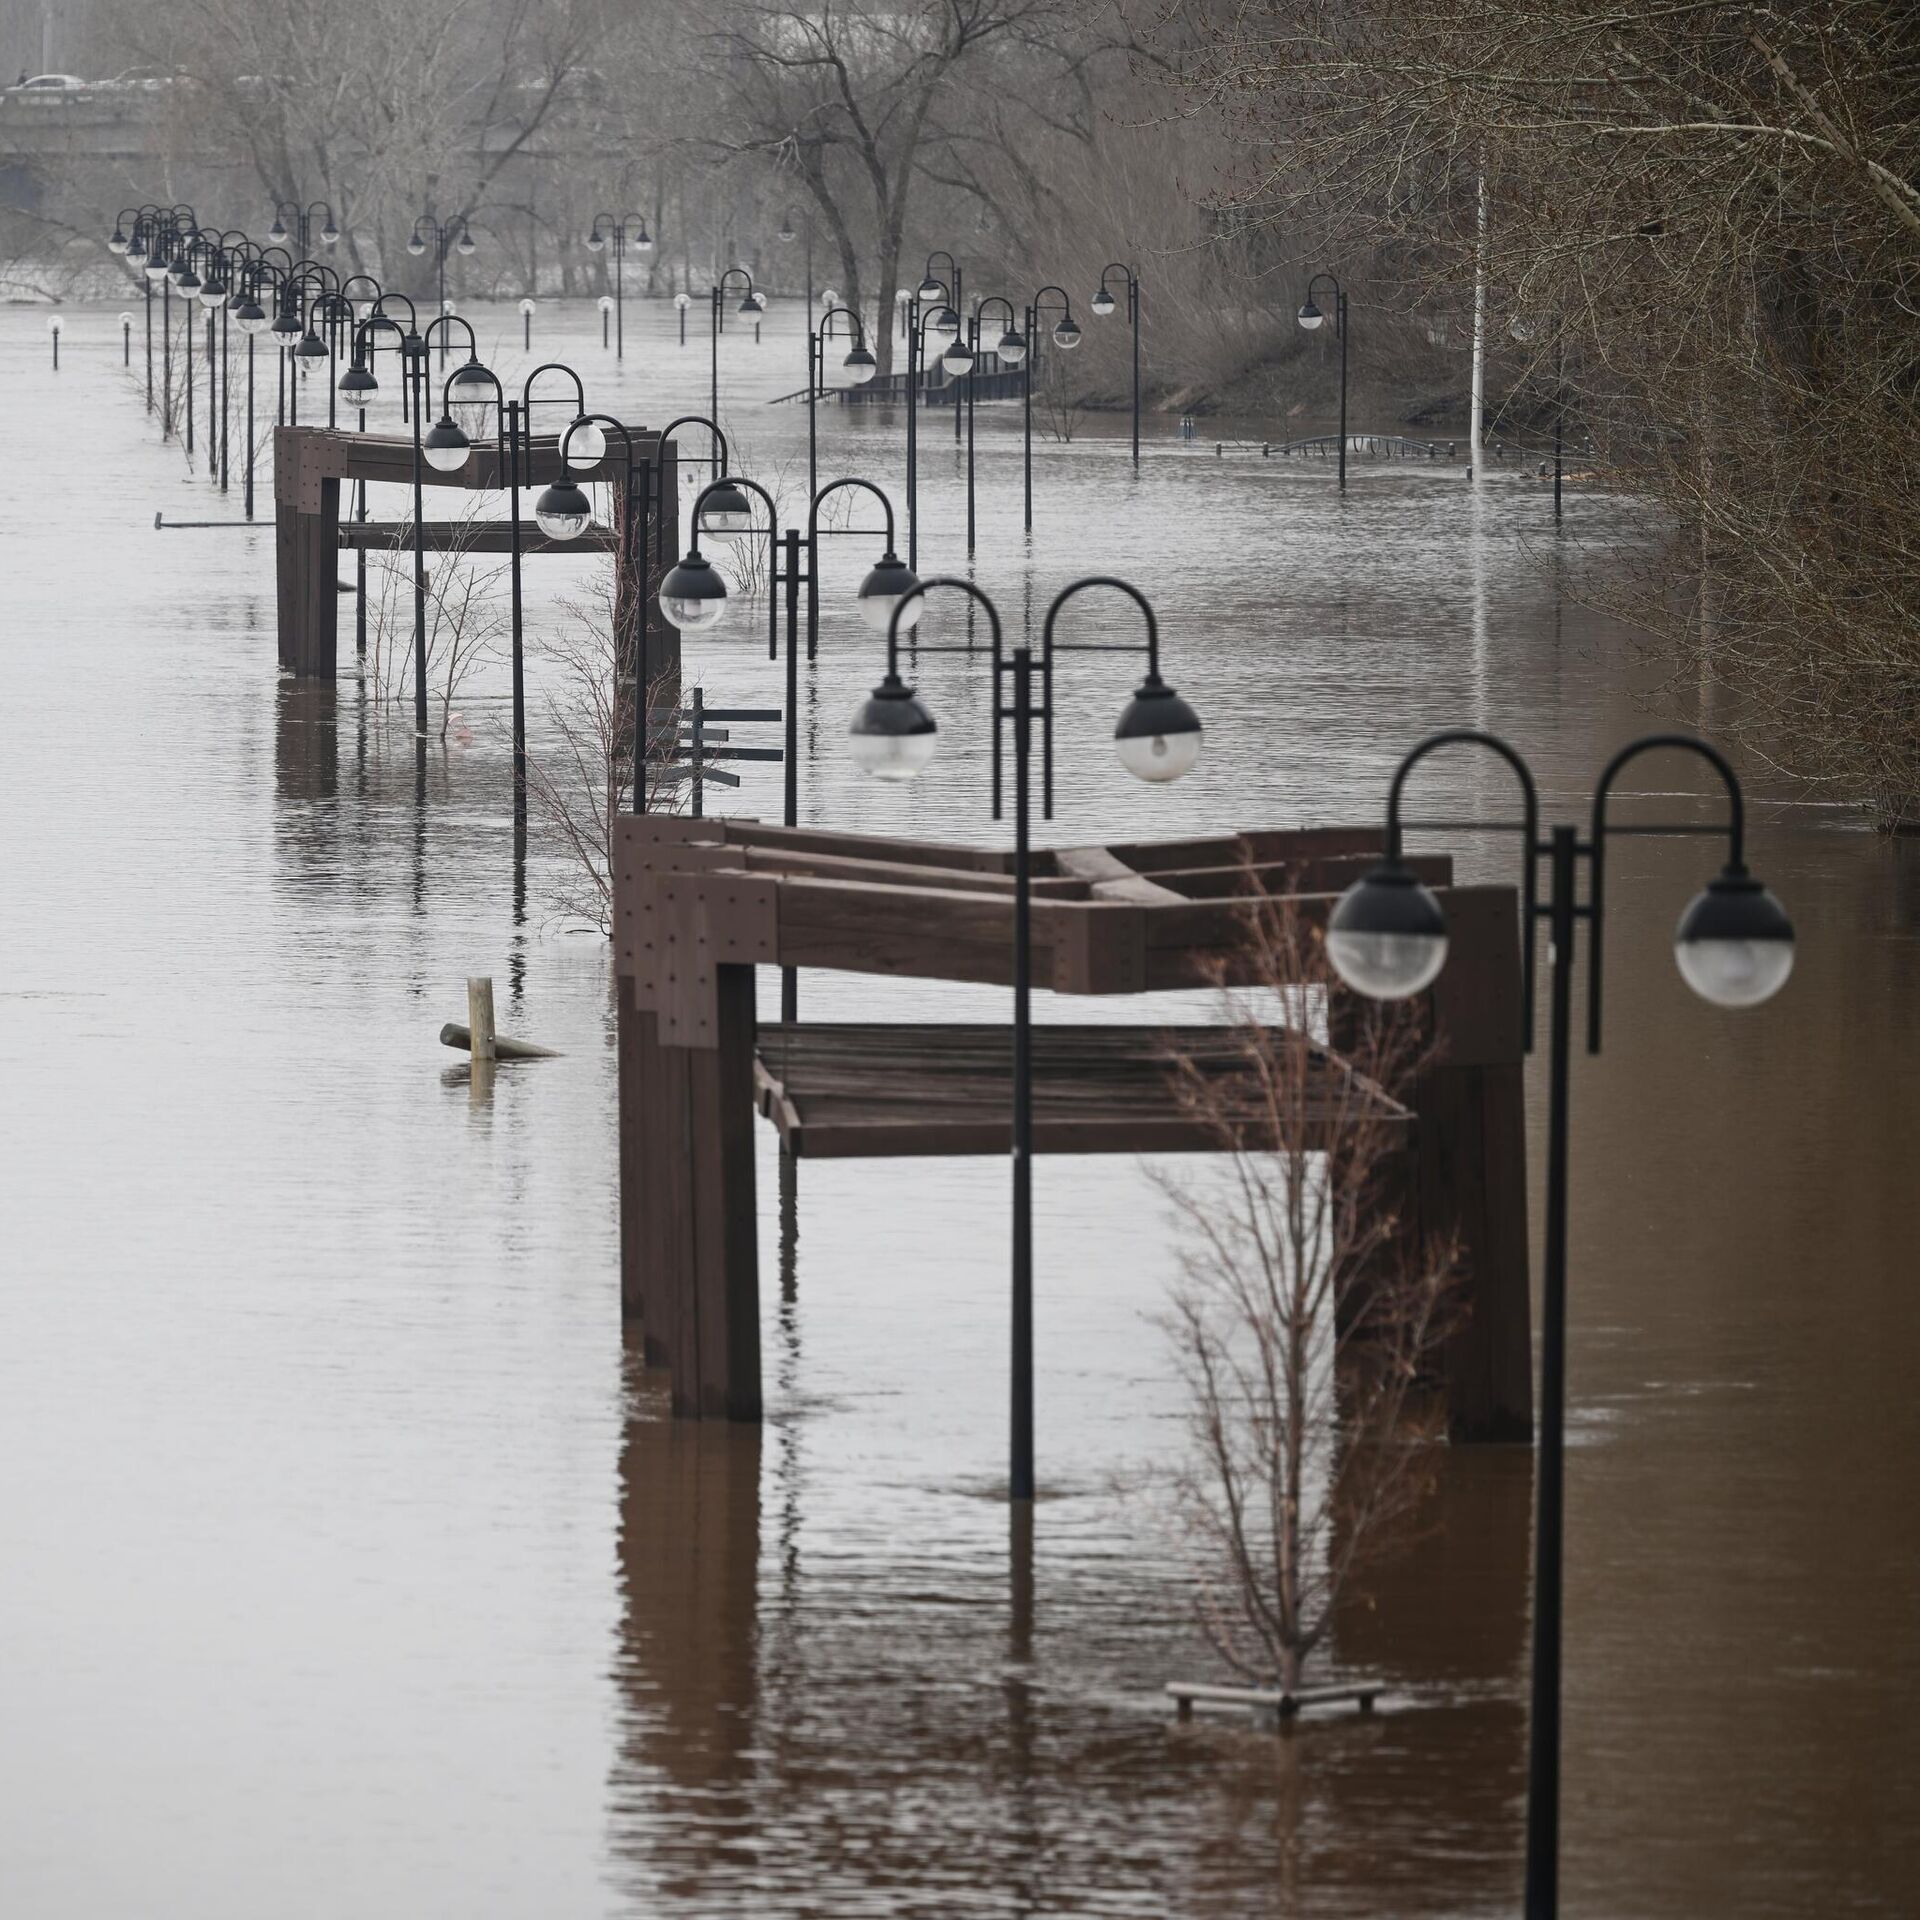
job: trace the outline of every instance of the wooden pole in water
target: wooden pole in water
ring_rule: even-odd
[[[493,1061],[496,1057],[496,1039],[492,979],[488,977],[470,977],[467,982],[469,1019],[470,1049],[474,1061]]]

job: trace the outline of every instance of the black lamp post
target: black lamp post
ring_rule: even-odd
[[[916,291],[916,300],[925,303],[939,302],[934,308],[926,330],[943,342],[942,357],[965,337],[964,321],[965,303],[963,270],[952,253],[944,248],[929,252],[922,280]],[[957,391],[954,418],[954,438],[957,446],[962,436]],[[936,261],[944,262],[947,277],[943,283],[933,267]]]
[[[523,321],[523,351],[530,352],[531,344],[531,329],[532,319],[536,309],[536,301],[530,297],[523,297],[519,303],[519,311]]]
[[[423,212],[415,221],[407,243],[408,254],[421,258],[431,246],[434,253],[437,278],[437,317],[445,317],[447,304],[446,277],[447,255],[451,249],[467,257],[477,250],[466,216],[460,215],[447,222],[441,222],[430,212]],[[441,360],[444,367],[446,355],[444,334],[441,343]]]
[[[1317,274],[1310,282],[1305,299],[1298,313],[1298,321],[1303,330],[1313,332],[1320,328],[1327,317],[1315,300],[1315,292],[1323,283],[1332,290],[1335,326],[1340,342],[1338,485],[1343,493],[1347,483],[1348,367],[1348,310],[1347,297],[1337,278],[1329,273]]]
[[[292,235],[301,254],[308,255],[312,240],[311,216],[318,210],[325,215],[317,238],[330,249],[337,245],[342,235],[328,201],[317,199],[303,205],[297,201],[276,201],[273,222],[267,233],[268,242],[282,246],[291,238],[286,219],[290,212],[294,222]]]
[[[1023,397],[1023,502],[1025,531],[1031,535],[1033,523],[1032,450],[1032,395],[1040,326],[1053,310],[1047,296],[1058,296],[1059,316],[1050,330],[1053,343],[1061,352],[1070,352],[1079,345],[1083,334],[1072,314],[1069,297],[1059,286],[1049,285],[1038,290],[1026,309]],[[1007,358],[1007,342],[1004,338],[998,351]]]
[[[1108,317],[1116,310],[1116,303],[1108,277],[1118,272],[1124,278],[1128,316],[1132,339],[1132,460],[1137,469],[1140,458],[1141,385],[1140,378],[1140,284],[1137,270],[1129,264],[1114,262],[1103,268],[1098,289],[1090,302],[1091,312],[1097,317]]]
[[[613,215],[598,213],[584,242],[589,250],[600,253],[611,241],[613,260],[614,331],[616,360],[623,359],[623,258],[630,239],[636,252],[647,253],[654,245],[644,217],[638,214]]]
[[[1729,800],[1726,865],[1683,912],[1674,939],[1681,976],[1698,995],[1725,1008],[1758,1005],[1781,989],[1793,968],[1793,931],[1784,909],[1744,866],[1744,800],[1732,767],[1712,745],[1687,734],[1654,734],[1632,741],[1605,765],[1594,792],[1588,838],[1566,823],[1540,838],[1536,784],[1525,760],[1499,736],[1464,728],[1431,735],[1402,759],[1389,788],[1385,860],[1340,898],[1328,924],[1327,953],[1343,980],[1356,991],[1377,999],[1406,998],[1429,987],[1446,962],[1445,912],[1401,860],[1402,818],[1402,795],[1408,775],[1429,752],[1458,743],[1484,747],[1510,764],[1522,788],[1525,1038],[1531,1041],[1535,925],[1547,922],[1551,976],[1549,1124],[1541,1346],[1541,1414],[1536,1523],[1525,1909],[1528,1920],[1552,1920],[1557,1911],[1563,1559],[1566,1277],[1571,990],[1578,922],[1588,921],[1588,1053],[1600,1045],[1605,855],[1608,834],[1669,833],[1691,828],[1609,826],[1607,808],[1616,778],[1632,760],[1653,749],[1675,749],[1699,756],[1721,778]],[[1549,900],[1539,904],[1537,868],[1548,862]],[[1581,864],[1587,871],[1587,902],[1577,900]]]
[[[113,230],[106,243],[110,253],[125,260],[136,272],[144,266],[153,220],[158,210],[150,206],[121,209],[116,216]],[[142,273],[143,292],[145,297],[146,359],[146,410],[153,412],[152,346],[152,289]],[[130,341],[131,315],[123,315],[123,364],[130,365]]]
[[[736,280],[745,288],[736,310],[742,315],[755,316],[765,312],[765,302],[755,289],[751,273],[745,267],[735,266],[727,269],[719,276],[710,292],[710,338],[711,360],[710,389],[710,417],[718,419],[718,340],[724,328],[723,305],[727,292]]]
[[[1561,522],[1563,511],[1563,445],[1566,383],[1565,376],[1565,334],[1559,316],[1554,315],[1555,348],[1553,419],[1553,515],[1556,523]],[[1531,343],[1537,335],[1537,323],[1526,315],[1516,315],[1510,320],[1508,330],[1513,339],[1523,344]]]
[[[810,321],[808,340],[808,405],[809,495],[817,488],[817,399],[821,390],[840,391],[867,384],[876,376],[877,362],[866,342],[862,316],[845,306],[831,305],[820,314],[817,326]],[[829,342],[850,336],[852,343],[844,357],[830,358]],[[834,328],[832,322],[843,315],[850,325],[844,331]]]
[[[814,305],[814,226],[812,212],[810,208],[804,215],[804,262],[805,296],[810,315]],[[796,229],[793,213],[790,207],[784,214],[781,227],[777,231],[776,238],[784,245],[791,245],[800,235],[800,230]]]
[[[862,581],[856,602],[862,619],[876,631],[886,631],[898,606],[919,584],[895,550],[895,521],[891,501],[878,485],[861,477],[847,477],[829,482],[811,495],[805,535],[797,527],[779,531],[774,503],[766,489],[749,480],[725,477],[705,487],[693,503],[693,538],[685,559],[668,573],[660,589],[663,613],[684,630],[706,630],[720,623],[729,608],[726,580],[699,551],[700,534],[732,540],[752,533],[747,491],[760,498],[767,512],[770,562],[769,658],[777,657],[779,634],[775,589],[784,589],[786,654],[784,825],[798,826],[799,588],[808,587],[808,659],[816,657],[820,540],[831,532],[873,537],[863,529],[824,529],[820,523],[823,504],[839,491],[864,491],[879,502],[885,518],[883,555]],[[797,1020],[797,972],[788,967],[782,971],[782,1020]],[[905,623],[917,621],[921,603],[915,598]]]
[[[935,586],[960,591],[987,611],[994,647],[993,747],[995,819],[1001,816],[1001,722],[1012,720],[1014,744],[1015,844],[1013,1076],[1011,1128],[1012,1188],[1012,1286],[1010,1498],[1017,1503],[1034,1499],[1032,1185],[1031,919],[1030,776],[1033,721],[1043,721],[1043,812],[1051,818],[1053,656],[1059,651],[1144,652],[1148,666],[1142,685],[1122,710],[1115,732],[1116,750],[1127,771],[1156,784],[1177,779],[1197,762],[1203,730],[1194,712],[1160,677],[1157,620],[1146,597],[1124,580],[1096,575],[1074,582],[1056,596],[1046,615],[1040,663],[1026,643],[1005,653],[999,616],[992,600],[967,580],[944,576],[914,586],[895,603],[889,622],[887,675],[854,718],[850,731],[855,760],[874,777],[897,781],[913,778],[929,763],[938,739],[933,716],[898,674],[898,636],[921,598]],[[1068,600],[1095,587],[1116,590],[1133,600],[1145,622],[1143,643],[1056,643],[1054,623]],[[1012,705],[1005,704],[1001,683],[1012,680]],[[1042,681],[1040,703],[1034,703],[1035,670]],[[924,651],[967,651],[938,645]]]

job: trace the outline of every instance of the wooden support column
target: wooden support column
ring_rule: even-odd
[[[692,1174],[695,1309],[698,1323],[698,1406],[703,1417],[757,1422],[761,1408],[754,1117],[755,974],[752,966],[717,966],[718,1045],[686,1049],[690,1124],[684,1139]],[[676,1373],[675,1402],[680,1405],[683,1383]]]
[[[1450,938],[1449,959],[1431,996],[1440,1056],[1417,1083],[1410,1102],[1417,1115],[1417,1204],[1425,1232],[1457,1235],[1467,1278],[1466,1309],[1446,1348],[1445,1363],[1451,1433],[1458,1442],[1526,1441],[1532,1434],[1532,1384],[1520,944],[1517,896],[1511,887],[1453,888],[1444,895]]]

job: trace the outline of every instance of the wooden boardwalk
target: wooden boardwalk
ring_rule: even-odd
[[[756,969],[763,965],[1009,986],[1013,967],[1013,880],[1009,853],[946,843],[643,814],[618,820],[614,845],[623,1317],[642,1330],[648,1362],[671,1370],[676,1414],[754,1421],[761,1416],[755,1114],[762,1114],[804,1156],[994,1153],[1008,1148],[1007,1034],[997,1027],[895,1025],[756,1027]],[[1450,926],[1451,961],[1423,1000],[1439,1052],[1408,1096],[1402,1230],[1455,1236],[1463,1252],[1465,1310],[1443,1361],[1452,1431],[1461,1440],[1524,1440],[1532,1429],[1518,897],[1512,887],[1454,887],[1447,856],[1416,856],[1411,865],[1443,894]],[[1288,897],[1312,924],[1381,852],[1378,827],[1249,832],[1197,840],[1050,849],[1035,853],[1032,979],[1053,992],[1106,995],[1258,984],[1247,942],[1247,897]],[[1168,1082],[1165,1025],[1038,1027],[1037,1152],[1203,1151]],[[1197,1039],[1225,1073],[1232,1044],[1212,1028]]]
[[[1004,1155],[1011,1145],[1012,1031],[989,1024],[928,1025],[803,1023],[761,1027],[756,1050],[756,1102],[796,1158]],[[1216,1124],[1197,1117],[1181,1094],[1176,1058],[1218,1083],[1245,1082],[1238,1129],[1240,1145],[1256,1150],[1277,1146],[1239,1033],[1232,1028],[1040,1024],[1033,1029],[1035,1151],[1050,1154],[1221,1151],[1226,1145]],[[1362,1103],[1411,1130],[1412,1114],[1377,1088],[1359,1087],[1344,1061],[1320,1051],[1314,1065],[1327,1082],[1324,1097],[1307,1100],[1302,1118],[1316,1131],[1295,1144],[1316,1150],[1326,1144],[1325,1127]]]

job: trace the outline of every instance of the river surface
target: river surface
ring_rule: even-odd
[[[1158,1318],[1177,1275],[1177,1239],[1147,1168],[1129,1159],[1042,1162],[1038,1176],[1040,1505],[1024,1537],[1005,1506],[1006,1172],[998,1161],[804,1164],[791,1182],[761,1134],[765,1429],[675,1424],[619,1332],[611,989],[606,943],[554,904],[567,868],[541,823],[517,900],[499,662],[463,686],[418,793],[412,737],[357,680],[319,697],[276,673],[270,489],[257,528],[154,529],[239,512],[163,442],[123,370],[112,309],[71,309],[56,378],[42,311],[0,312],[13,445],[0,482],[0,612],[9,726],[0,768],[0,1912],[25,1920],[322,1915],[1507,1915],[1519,1910],[1531,1465],[1521,1448],[1448,1453],[1423,1542],[1342,1611],[1325,1670],[1384,1678],[1384,1711],[1275,1737],[1167,1718],[1162,1683],[1207,1673],[1183,1563],[1137,1481],[1180,1444],[1181,1403]],[[1757,770],[1752,859],[1799,924],[1799,971],[1769,1008],[1730,1015],[1692,999],[1671,964],[1671,924],[1716,857],[1703,840],[1626,839],[1610,855],[1607,1050],[1574,1063],[1564,1910],[1591,1917],[1908,1915],[1920,1907],[1920,1428],[1913,1207],[1920,1148],[1920,844],[1877,840],[1848,809],[1777,793]],[[1123,572],[1158,602],[1167,671],[1208,724],[1201,769],[1167,791],[1129,781],[1107,739],[1131,663],[1095,654],[1061,672],[1060,842],[1378,817],[1394,757],[1436,724],[1495,726],[1532,756],[1550,819],[1581,818],[1599,764],[1636,729],[1714,717],[1658,698],[1627,637],[1556,594],[1557,555],[1591,555],[1625,526],[1608,502],[1574,490],[1558,544],[1540,485],[1507,472],[1473,499],[1457,468],[1358,463],[1344,503],[1328,469],[1152,438],[1137,476],[1110,419],[1036,452],[1037,534],[1022,540],[1018,409],[980,409],[978,577],[1018,628],[1078,572]],[[988,840],[984,652],[923,658],[943,754],[905,791],[862,782],[843,735],[879,655],[845,604],[869,550],[847,539],[826,558],[821,660],[803,676],[804,820]],[[590,311],[546,306],[534,345],[580,365],[595,403],[639,425],[705,404],[704,313],[681,349],[670,308],[633,306],[618,376]],[[745,467],[795,498],[805,476],[804,364],[791,308],[722,341],[723,408]],[[477,973],[495,976],[503,1027],[565,1050],[478,1091],[436,1037]],[[806,1011],[1003,1018],[1004,995],[806,975]],[[711,704],[778,704],[760,623],[691,643],[687,671]],[[951,422],[925,434],[921,571],[967,566]],[[900,481],[899,417],[823,408],[821,471]],[[1466,757],[1433,767],[1432,804],[1497,816],[1512,805],[1501,769]],[[1627,817],[1712,819],[1693,769],[1658,759]],[[530,620],[550,641],[593,565],[529,562]],[[778,817],[779,769],[753,765],[713,806]],[[522,367],[517,316],[475,315],[501,370]],[[1511,843],[1462,843],[1468,876],[1504,879]],[[561,680],[534,661],[537,748]],[[1080,630],[1124,634],[1115,601]]]

